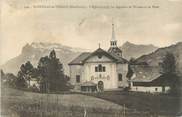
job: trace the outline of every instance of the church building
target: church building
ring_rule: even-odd
[[[110,46],[108,50],[109,51],[106,51],[101,48],[100,47],[93,52],[84,52],[82,53],[68,64],[70,69],[70,83],[75,86],[75,90],[85,91],[90,92],[98,91],[111,90],[115,90],[122,87],[127,87],[128,85],[128,79],[127,81],[126,75],[128,71],[128,61],[122,57],[122,50],[119,49],[117,45],[117,41],[115,37],[114,24],[112,24],[112,37],[110,42]]]

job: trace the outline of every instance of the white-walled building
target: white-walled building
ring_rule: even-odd
[[[133,91],[140,92],[157,93],[168,93],[170,89],[170,85],[171,77],[170,79],[168,78],[163,77],[159,72],[159,67],[155,66],[139,65],[136,65],[132,66],[132,69],[134,73],[130,81],[130,90]]]
[[[128,64],[127,60],[122,57],[122,52],[117,46],[117,40],[115,39],[114,28],[114,24],[112,24],[112,38],[110,42],[110,47],[107,52],[99,47],[98,49],[91,53],[85,52],[79,55],[79,56],[69,63],[70,71],[70,83],[76,87],[74,88],[76,88],[83,91],[96,91],[109,90],[116,89],[120,87],[124,87],[128,86],[128,82],[126,76],[126,75],[128,71]]]

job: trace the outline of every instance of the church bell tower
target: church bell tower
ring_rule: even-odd
[[[117,41],[115,36],[114,23],[112,23],[112,36],[110,42],[110,47],[108,51],[110,54],[113,54],[119,57],[122,57],[122,52],[117,46]]]
[[[114,24],[112,22],[112,35],[110,43],[110,47],[117,47],[117,41],[115,37]]]

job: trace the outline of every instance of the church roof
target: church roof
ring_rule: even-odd
[[[119,56],[117,56],[117,55],[113,53],[108,53],[117,59],[117,63],[127,63],[129,62],[125,59]]]
[[[89,55],[84,61],[85,61],[91,57],[97,55],[104,55],[113,60],[113,61],[117,61],[117,59],[106,51],[100,48],[98,48],[98,49]]]
[[[84,60],[91,54],[88,52],[84,52],[82,53],[77,57],[68,64],[70,65],[82,65]]]
[[[69,65],[83,65],[85,61],[89,59],[91,57],[97,55],[104,55],[113,60],[114,62],[119,63],[127,63],[127,60],[123,58],[110,53],[100,48],[97,49],[97,50],[92,53],[86,52],[85,52],[81,54],[69,63]]]

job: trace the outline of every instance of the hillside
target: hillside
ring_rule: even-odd
[[[166,54],[168,52],[173,53],[175,57],[176,61],[176,64],[178,73],[182,74],[182,42],[179,42],[179,43],[166,47],[157,49],[156,51],[146,55],[144,55],[136,59],[136,63],[146,62],[149,65],[154,66],[158,66],[159,62],[162,62],[163,58]]]
[[[56,52],[58,58],[60,59],[61,63],[63,63],[65,72],[67,74],[69,73],[68,68],[68,63],[82,52],[87,50],[77,48],[73,48],[59,44],[53,43],[31,43],[33,44],[28,44],[23,47],[20,55],[8,61],[3,65],[0,67],[6,72],[11,72],[16,74],[19,69],[20,66],[27,61],[31,61],[32,64],[36,67],[38,62],[40,58],[44,56],[48,56],[51,50],[54,49]]]
[[[120,48],[123,52],[123,57],[127,59],[128,61],[131,57],[136,58],[137,58],[141,56],[152,52],[158,49],[158,47],[154,47],[156,46],[149,44],[151,45],[139,45],[131,43],[127,41],[127,42],[124,43]]]

